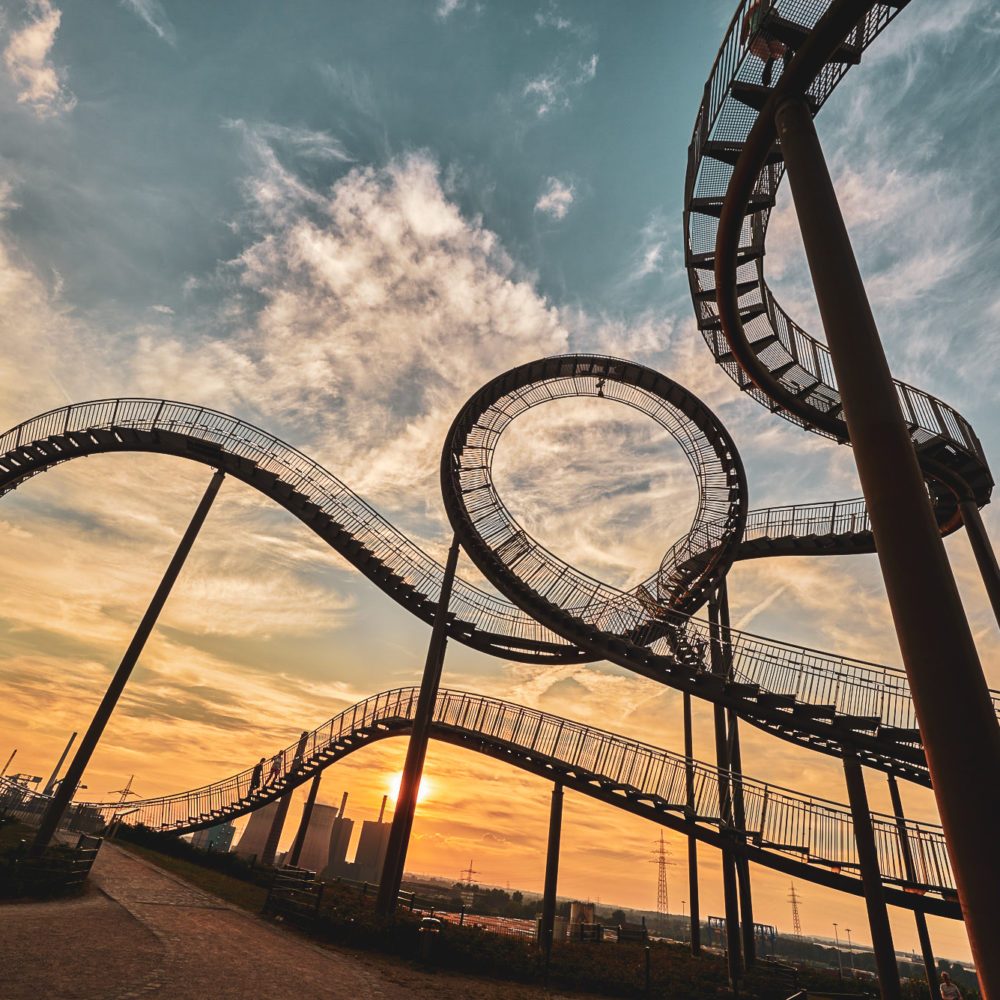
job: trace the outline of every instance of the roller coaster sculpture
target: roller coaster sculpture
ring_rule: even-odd
[[[693,615],[718,596],[733,562],[760,557],[870,553],[876,548],[863,499],[749,510],[747,479],[735,443],[716,416],[688,390],[643,364],[595,355],[569,355],[521,364],[480,387],[458,413],[447,436],[440,465],[444,505],[458,541],[499,595],[456,577],[447,606],[440,606],[444,568],[318,463],[258,427],[218,411],[170,400],[123,398],[72,404],[30,419],[0,436],[0,495],[64,461],[101,453],[146,452],[182,457],[224,471],[282,505],[400,605],[430,625],[443,613],[447,637],[493,656],[541,665],[608,661],[698,698],[787,741],[928,787],[931,781],[904,672],[741,632],[714,613],[707,622]],[[698,326],[717,363],[754,399],[806,429],[849,444],[828,349],[800,328],[780,306],[763,277],[764,239],[783,168],[780,148],[769,145],[747,169],[745,146],[770,90],[761,83],[761,63],[748,50],[742,27],[755,8],[766,16],[767,30],[791,49],[801,47],[824,16],[852,0],[743,0],[736,13],[705,89],[691,144],[685,195],[686,260]],[[776,870],[863,896],[852,813],[844,806],[751,779],[725,761],[708,764],[527,708],[466,692],[441,690],[435,703],[431,736],[502,760]],[[503,503],[492,480],[493,453],[507,425],[531,408],[568,396],[624,405],[649,416],[681,445],[695,475],[699,499],[689,532],[668,550],[655,574],[629,591],[612,587],[571,566],[531,537]],[[194,831],[247,813],[299,786],[330,764],[376,740],[411,732],[415,708],[414,688],[376,694],[343,712],[282,753],[278,779],[251,789],[251,768],[196,790],[130,803],[130,821],[173,833]],[[967,421],[947,404],[910,385],[895,383],[942,535],[963,525],[961,503],[988,504],[993,482],[981,444]],[[921,913],[961,917],[942,829],[893,816],[871,815],[885,899]],[[818,66],[807,93],[814,112],[905,3],[867,3],[850,35]],[[26,814],[38,810],[38,797],[4,783],[4,795]],[[737,226],[725,227],[727,199],[746,197]],[[111,820],[119,803],[81,805]],[[738,163],[746,191],[732,190]],[[1000,715],[1000,693],[992,692],[994,711]]]

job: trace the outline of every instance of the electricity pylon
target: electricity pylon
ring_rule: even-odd
[[[800,916],[798,907],[801,900],[795,889],[794,882],[790,883],[790,892],[788,898],[792,907],[793,935],[800,938],[802,934]]]

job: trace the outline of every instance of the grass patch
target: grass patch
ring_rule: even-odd
[[[145,846],[121,840],[115,843],[129,853],[149,861],[157,867],[180,877],[199,888],[243,909],[257,913],[261,912],[267,893],[266,888],[181,858],[170,856]]]

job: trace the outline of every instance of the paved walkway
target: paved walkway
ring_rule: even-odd
[[[425,973],[383,956],[316,946],[289,931],[272,926],[111,845],[103,845],[86,896],[71,901],[8,905],[0,909],[0,999],[5,1000],[130,1000],[134,998],[280,1000],[315,998],[342,1000],[418,1000],[423,997],[445,1000],[534,1000],[556,996],[537,989],[440,973]]]

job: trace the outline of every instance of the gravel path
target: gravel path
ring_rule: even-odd
[[[130,1000],[134,998],[169,998],[173,1000],[234,1000],[328,998],[339,1000],[419,1000],[423,997],[445,1000],[542,1000],[571,1000],[544,990],[441,973],[426,973],[384,956],[316,946],[295,934],[268,924],[113,846],[105,843],[94,869],[91,886],[84,897],[70,901],[8,905],[0,908],[0,997],[4,1000]]]

